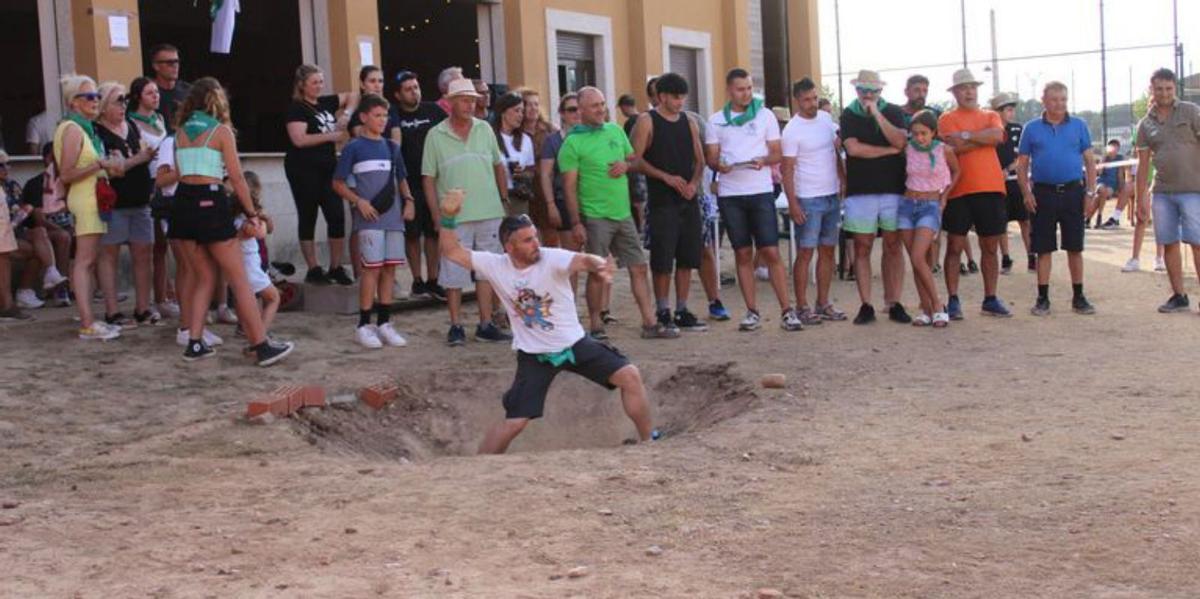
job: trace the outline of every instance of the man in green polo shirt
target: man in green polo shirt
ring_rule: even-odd
[[[456,232],[463,246],[469,250],[503,253],[499,237],[499,225],[505,213],[502,201],[507,202],[507,172],[493,130],[487,122],[473,117],[477,94],[470,79],[452,80],[446,95],[451,107],[450,116],[429,131],[424,144],[422,163],[423,188],[431,214],[440,214],[439,199],[452,190],[462,190],[465,200],[456,220]],[[453,346],[465,344],[466,336],[461,321],[462,290],[470,281],[470,272],[458,265],[443,258],[440,262],[441,284],[446,288],[451,324],[447,337],[448,343]],[[493,342],[511,341],[512,337],[502,331],[492,322],[493,296],[491,285],[480,279],[475,286],[480,312],[480,322],[474,334],[477,340]]]
[[[578,93],[581,123],[569,132],[558,155],[559,168],[562,173],[566,202],[576,241],[592,254],[615,257],[619,266],[629,268],[632,291],[642,317],[642,338],[678,338],[678,330],[666,326],[655,319],[649,292],[646,260],[632,215],[627,175],[635,158],[633,148],[621,127],[605,121],[606,105],[604,94],[596,87],[583,87]],[[601,319],[603,279],[590,274],[585,288],[592,336],[601,339],[606,337]]]

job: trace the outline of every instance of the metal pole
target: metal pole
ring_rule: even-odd
[[[1181,80],[1183,75],[1182,50],[1179,42],[1178,29],[1178,0],[1172,0],[1173,18],[1173,30],[1174,40],[1173,44],[1175,55],[1175,69],[1177,78]]]
[[[840,32],[840,19],[839,0],[834,0],[836,54],[838,78],[838,90],[839,110],[844,110],[845,105],[843,95],[843,73],[841,55]]]
[[[997,95],[1000,91],[1000,78],[998,70],[998,66],[996,29],[995,10],[992,9],[989,11],[990,17],[991,50],[992,58],[992,65],[993,93]]]
[[[1102,99],[1102,130],[1101,143],[1107,143],[1108,133],[1107,79],[1106,64],[1105,30],[1104,11],[1104,0],[1099,0],[1100,18],[1100,44]]]
[[[965,0],[960,0],[961,28],[963,63],[963,68],[967,68],[967,64],[968,60],[967,55],[966,17],[965,10]]]

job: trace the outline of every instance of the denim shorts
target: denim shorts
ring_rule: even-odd
[[[108,223],[108,228],[101,240],[102,245],[119,245],[127,243],[142,244],[149,244],[154,242],[154,228],[148,205],[134,208],[118,208],[113,210],[111,218]]]
[[[910,230],[920,228],[925,228],[938,233],[941,229],[942,212],[939,200],[916,200],[905,197],[901,199],[897,213],[897,229],[902,230]]]
[[[760,194],[718,197],[720,215],[724,220],[731,246],[735,249],[745,248],[753,245],[758,248],[778,246],[778,223],[774,200],[775,196],[768,192]]]
[[[897,214],[900,202],[903,196],[899,194],[861,194],[847,197],[844,202],[844,228],[847,232],[857,234],[876,234],[878,230],[890,232],[897,230]]]
[[[819,246],[836,246],[838,242],[841,223],[841,207],[837,193],[810,198],[800,198],[800,203],[805,215],[805,224],[795,226],[798,247],[810,249]]]
[[[1166,245],[1182,242],[1194,245],[1200,244],[1200,193],[1188,192],[1184,193],[1162,192],[1154,192],[1152,208],[1155,237],[1157,242]]]

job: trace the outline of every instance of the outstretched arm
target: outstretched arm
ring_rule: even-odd
[[[603,258],[596,255],[584,253],[576,253],[572,259],[570,266],[570,273],[575,274],[581,272],[593,273],[597,275],[605,282],[611,282],[615,269],[615,262],[610,258]]]
[[[441,224],[439,235],[439,250],[444,258],[468,270],[473,270],[471,252],[465,249],[460,243],[453,225],[454,221],[461,210],[464,197],[463,190],[453,189],[443,195],[440,202]]]

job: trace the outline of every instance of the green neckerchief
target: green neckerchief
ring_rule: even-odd
[[[762,100],[757,98],[753,98],[745,110],[741,115],[734,117],[732,114],[732,102],[727,102],[723,109],[723,114],[726,126],[741,126],[755,119],[759,110],[764,104]]]
[[[105,156],[103,143],[95,131],[93,122],[76,112],[68,112],[64,118],[80,126],[89,138],[99,158]]]
[[[914,139],[910,139],[909,143],[916,151],[928,154],[930,162],[931,169],[936,167],[936,157],[933,150],[942,143],[935,137],[928,146],[923,146]]]
[[[148,116],[141,115],[135,111],[128,114],[129,118],[147,125],[151,127],[158,132],[164,132],[165,130],[162,118],[157,112],[153,112]]]
[[[866,118],[870,116],[867,112],[865,108],[859,100],[855,99],[851,104],[846,107],[846,110],[858,116]],[[877,107],[881,112],[888,104],[881,96],[877,101]]]
[[[604,128],[604,124],[593,126],[587,125],[582,123],[575,126],[571,129],[569,133],[587,133],[599,131]]]
[[[195,141],[201,134],[210,129],[220,125],[219,121],[207,113],[202,111],[193,111],[189,116],[182,126],[183,131],[191,141]]]
[[[572,348],[570,347],[558,352],[553,352],[536,354],[537,360],[542,363],[547,363],[555,367],[559,367],[566,363],[576,364],[576,359]]]

